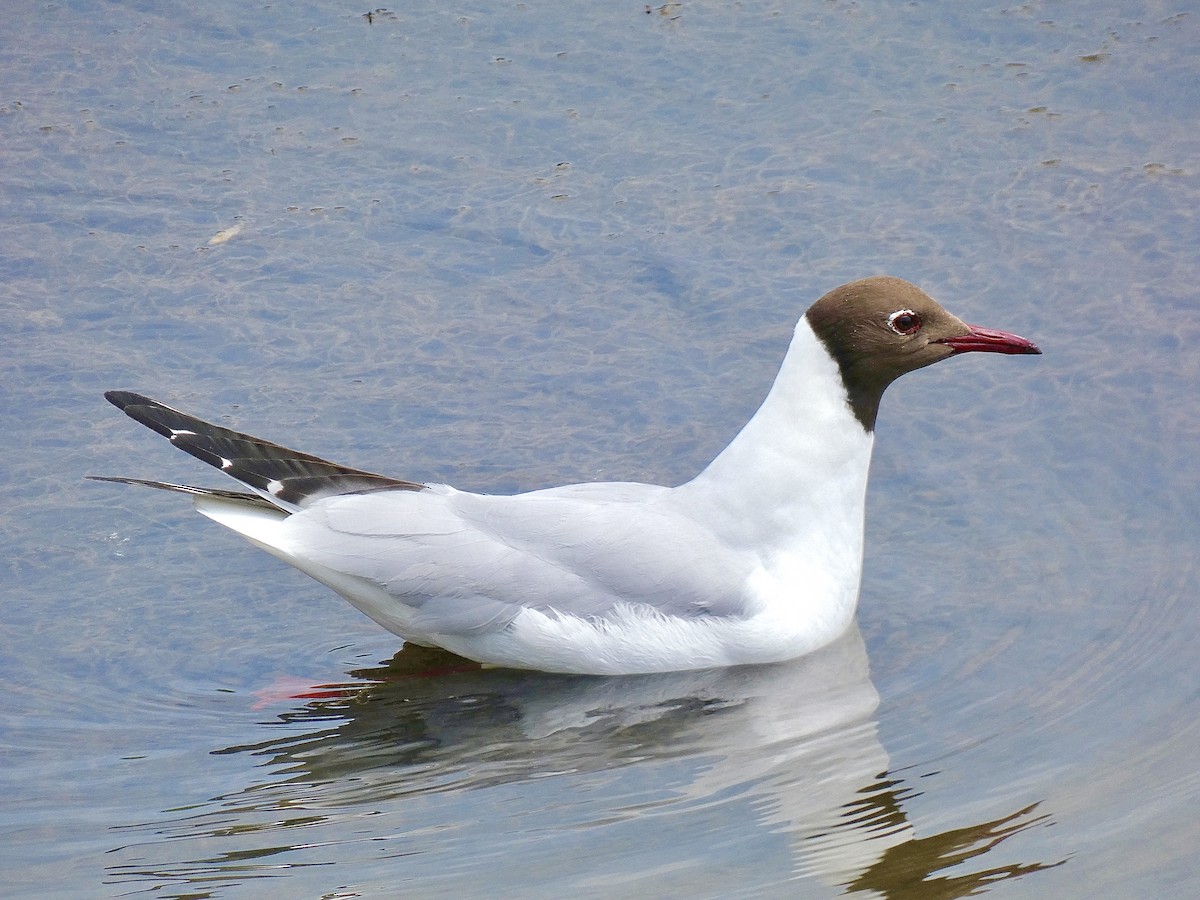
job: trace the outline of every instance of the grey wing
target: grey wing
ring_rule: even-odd
[[[329,498],[288,521],[294,552],[334,570],[360,577],[380,586],[408,610],[414,628],[428,633],[461,634],[500,630],[527,607],[551,614],[603,619],[624,608],[640,605],[667,616],[737,616],[745,613],[742,588],[757,560],[723,547],[703,526],[672,511],[667,488],[632,484],[577,485],[513,496],[475,495],[436,485],[423,492],[389,492]]]

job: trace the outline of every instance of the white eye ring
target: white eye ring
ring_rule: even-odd
[[[920,316],[912,310],[902,309],[889,314],[887,321],[888,327],[898,335],[907,336],[914,334],[923,326]],[[907,317],[910,321],[903,321],[902,317]]]

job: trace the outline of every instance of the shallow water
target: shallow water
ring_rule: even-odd
[[[19,11],[7,23],[0,84],[1,533],[8,548],[0,662],[0,857],[8,896],[493,896],[839,896],[1185,897],[1194,894],[1200,728],[1195,656],[1200,487],[1197,340],[1197,16],[1181,8],[1091,3],[955,10],[899,4],[419,5],[371,14],[320,3],[257,7],[222,2],[179,7],[62,3]],[[685,480],[722,447],[764,396],[798,314],[826,288],[877,271],[914,279],[966,319],[1030,336],[1044,357],[960,359],[904,378],[884,398],[873,472],[859,630],[820,654],[782,666],[650,678],[582,679],[430,667],[327,591],[212,526],[175,497],[81,481],[89,472],[217,483],[101,400],[104,388],[131,388],[236,427],[367,469],[499,492],[587,479]]]

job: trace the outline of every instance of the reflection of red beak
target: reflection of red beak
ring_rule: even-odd
[[[1010,354],[1041,354],[1040,349],[1032,342],[1022,337],[1006,332],[969,325],[970,334],[942,339],[936,342],[946,344],[956,353],[977,351]]]

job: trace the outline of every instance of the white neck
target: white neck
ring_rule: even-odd
[[[761,407],[731,443],[696,478],[676,490],[681,501],[709,510],[715,530],[731,544],[789,553],[801,548],[818,552],[830,543],[836,557],[849,550],[861,561],[864,503],[873,438],[851,413],[838,365],[811,329],[806,318],[801,318],[775,381]]]

